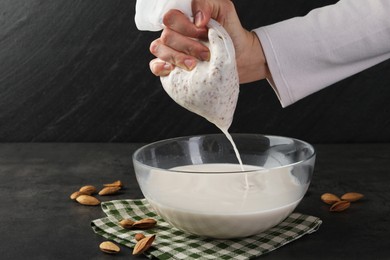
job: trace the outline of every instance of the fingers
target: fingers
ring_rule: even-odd
[[[160,39],[163,44],[177,51],[182,52],[188,55],[195,57],[200,60],[207,61],[209,60],[209,49],[199,41],[192,38],[187,37],[168,28],[166,28],[161,35]]]
[[[169,62],[187,70],[192,70],[196,63],[196,59],[204,61],[208,61],[210,57],[209,49],[197,39],[206,39],[208,30],[207,28],[197,28],[194,24],[187,16],[178,10],[169,10],[164,16],[163,22],[166,27],[163,31],[159,40],[153,42],[150,49],[152,54],[161,59]]]
[[[193,0],[192,3],[192,11],[194,15],[194,24],[199,28],[206,28],[208,23],[211,18],[212,12],[211,7],[207,1],[199,0]]]
[[[207,39],[207,28],[205,27],[200,28],[200,27],[195,26],[195,25],[188,17],[178,10],[173,10],[168,11],[165,15],[164,14],[163,21],[164,25],[174,31],[185,36],[193,38],[206,39]]]
[[[171,64],[190,71],[196,66],[197,60],[206,61],[210,60],[210,52],[208,48],[196,39],[185,36],[167,27],[161,35],[161,37],[151,43],[150,48],[150,52],[158,58]]]
[[[225,27],[229,23],[230,23],[232,18],[235,14],[235,10],[233,2],[230,0],[212,0],[214,1],[206,0],[192,0],[192,11],[195,15],[195,25],[200,28],[206,27],[210,19],[212,18],[218,22]]]
[[[190,71],[191,70],[195,67],[196,63],[196,58],[192,56],[186,54],[182,52],[176,50],[162,43],[161,38],[159,38],[151,43],[150,50],[150,52],[160,59],[169,63]]]
[[[198,0],[192,0],[192,7],[195,21],[191,21],[185,14],[178,10],[171,10],[166,13],[163,18],[163,22],[165,26],[160,38],[152,42],[150,46],[150,52],[158,58],[151,61],[150,66],[152,73],[158,76],[168,75],[171,70],[176,66],[188,70],[192,70],[196,65],[199,60],[207,62],[210,58],[210,50],[198,39],[207,39],[208,30],[207,25],[211,17],[217,20],[225,15],[220,6],[225,7],[226,3],[231,4],[230,0],[218,0],[214,1]]]

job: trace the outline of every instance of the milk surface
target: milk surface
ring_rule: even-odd
[[[241,172],[241,166],[237,164],[201,164],[176,167],[170,170],[185,172],[195,172],[190,174],[184,173],[175,173],[154,171],[150,173],[148,184],[150,193],[145,195],[149,202],[156,211],[160,215],[168,222],[182,230],[198,235],[223,238],[241,237],[259,233],[279,223],[291,213],[304,195],[308,185],[302,185],[290,172],[290,168],[284,168],[268,170],[256,166],[242,165],[246,172]],[[247,187],[246,179],[249,183]]]

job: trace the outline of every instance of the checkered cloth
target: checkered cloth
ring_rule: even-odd
[[[143,218],[153,218],[158,221],[158,225],[152,229],[142,231],[145,235],[152,234],[156,234],[156,239],[153,243],[153,246],[145,253],[147,257],[151,258],[155,257],[159,259],[237,259],[241,260],[253,258],[269,252],[297,239],[306,234],[310,234],[318,229],[322,221],[316,217],[293,213],[278,225],[258,235],[245,238],[224,240],[218,239],[203,238],[185,233],[171,226],[153,212],[148,202],[144,199],[137,200],[115,200],[102,203],[102,208],[108,217],[94,220],[91,224],[94,232],[108,239],[132,248],[135,245],[134,234],[140,232],[138,231],[125,229],[118,225],[118,221],[126,218],[130,218],[134,220],[139,220]]]

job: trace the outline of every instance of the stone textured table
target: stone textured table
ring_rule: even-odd
[[[142,144],[84,143],[2,143],[0,147],[0,259],[145,259],[141,257],[131,257],[131,249],[123,247],[121,253],[113,258],[99,251],[98,244],[105,239],[93,233],[89,222],[104,215],[99,207],[87,207],[71,201],[68,196],[82,185],[91,184],[97,186],[120,179],[124,182],[125,188],[121,194],[109,197],[102,197],[102,200],[142,198],[142,196],[135,178],[131,158],[132,152]],[[389,259],[390,209],[390,144],[363,144],[335,145],[314,145],[317,150],[317,161],[313,180],[308,192],[296,211],[320,217],[324,222],[319,230],[266,255],[263,259]],[[360,202],[354,203],[347,211],[339,213],[329,213],[328,206],[320,201],[320,195],[325,192],[340,194],[351,191],[362,192],[366,197]]]

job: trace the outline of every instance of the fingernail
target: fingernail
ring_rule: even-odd
[[[190,70],[192,70],[195,65],[195,62],[191,59],[188,59],[184,60],[184,65]]]
[[[163,67],[164,70],[170,71],[172,68],[170,64],[169,63],[165,63]]]
[[[206,51],[202,52],[201,51],[200,56],[201,60],[205,61],[209,61],[210,59],[210,52]]]
[[[172,66],[168,63],[165,63],[163,66],[163,70],[160,72],[160,76],[168,76],[172,70]]]
[[[203,13],[200,11],[198,11],[195,15],[195,25],[198,27],[200,27],[202,22],[204,18]]]

